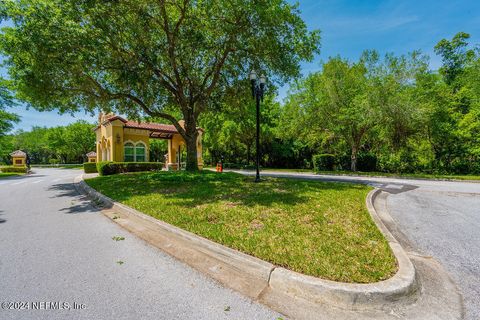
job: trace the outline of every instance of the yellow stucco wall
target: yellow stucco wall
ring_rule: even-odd
[[[13,166],[25,166],[26,164],[26,158],[24,157],[12,157],[12,162]]]
[[[149,130],[125,128],[123,122],[119,120],[116,120],[101,126],[95,130],[97,143],[97,161],[115,161],[120,162],[124,161],[124,144],[127,142],[132,142],[135,146],[138,142],[142,142],[146,147],[146,161],[149,161]],[[108,154],[105,154],[105,148],[108,148]]]
[[[114,120],[100,125],[95,131],[96,135],[96,144],[97,162],[104,161],[111,161],[124,162],[124,144],[130,142],[135,145],[141,142],[146,146],[145,154],[146,158],[145,161],[149,161],[149,147],[150,131],[145,129],[125,128],[125,124],[120,120]],[[174,134],[172,138],[168,140],[168,166],[173,169],[178,169],[178,162],[177,155],[180,148],[185,148],[185,142],[183,138],[180,134]],[[203,169],[202,149],[202,145],[201,141],[203,132],[200,130],[197,142],[197,156],[199,165],[199,169]]]

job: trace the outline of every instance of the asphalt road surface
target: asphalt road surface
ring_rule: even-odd
[[[125,231],[107,218],[78,195],[72,183],[74,177],[83,173],[79,170],[65,169],[34,169],[34,174],[23,177],[0,179],[0,319],[119,319],[264,319],[277,319],[280,315],[220,285]],[[120,241],[111,240],[114,236],[125,237]],[[23,308],[31,310],[7,310],[4,308]]]
[[[75,191],[72,179],[82,171],[63,169],[35,169],[33,175],[0,180],[0,301],[2,307],[33,307],[41,310],[0,310],[0,319],[254,319],[277,319],[280,315],[218,284],[125,231],[105,217]],[[406,249],[435,257],[444,265],[463,293],[466,305],[467,320],[480,320],[480,183],[393,179],[389,178],[339,177],[300,174],[268,173],[274,175],[315,179],[368,183],[392,193],[388,199],[388,210],[412,247]],[[125,237],[124,241],[111,240],[114,236]],[[70,310],[57,310],[60,306]]]

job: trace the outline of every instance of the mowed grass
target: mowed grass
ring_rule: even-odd
[[[14,176],[19,176],[24,174],[18,173],[6,173],[0,172],[0,179],[1,179]]]
[[[362,283],[376,282],[391,277],[397,270],[396,261],[386,241],[372,220],[366,208],[365,199],[371,187],[360,185],[274,178],[266,178],[260,183],[254,183],[253,178],[233,173],[217,173],[205,171],[197,174],[184,172],[136,173],[93,178],[85,181],[91,186],[106,195],[156,218],[204,237],[283,267],[309,275],[336,281]]]

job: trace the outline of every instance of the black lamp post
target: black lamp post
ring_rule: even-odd
[[[265,90],[266,77],[263,74],[260,76],[259,83],[257,83],[257,74],[253,69],[250,74],[251,88],[252,92],[252,96],[256,101],[256,177],[255,182],[260,182],[260,174],[259,170],[260,162],[259,137],[260,133],[260,102],[263,101],[263,98]]]

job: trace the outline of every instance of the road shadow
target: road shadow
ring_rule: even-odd
[[[0,217],[0,225],[1,224],[6,222],[7,220]],[[2,210],[0,210],[0,215],[1,216],[5,214],[1,213],[2,212],[4,211]]]
[[[391,194],[397,194],[410,191],[419,188],[419,186],[410,183],[409,184],[407,178],[405,183],[401,182],[380,182],[377,180],[364,177],[331,176],[323,175],[309,175],[281,173],[268,173],[266,172],[262,175],[269,177],[274,177],[292,179],[305,180],[323,182],[329,182],[353,184],[360,184],[367,185],[378,188],[382,190]],[[253,176],[254,173],[252,171],[240,170],[236,170],[231,172],[235,172],[249,176]]]
[[[55,184],[48,188],[48,191],[54,192],[55,194],[48,198],[54,198],[65,197],[71,199],[70,206],[65,207],[58,210],[66,214],[97,214],[100,209],[92,204],[87,196],[79,194],[74,184],[75,183],[61,183],[59,184]]]

